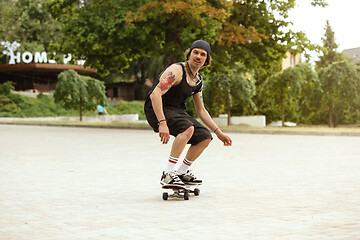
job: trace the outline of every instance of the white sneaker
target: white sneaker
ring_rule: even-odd
[[[172,184],[181,186],[185,186],[185,185],[181,180],[176,172],[177,171],[171,171],[167,173],[163,172],[160,183],[162,185]]]

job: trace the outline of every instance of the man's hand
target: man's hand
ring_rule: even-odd
[[[167,144],[168,143],[170,139],[170,135],[168,127],[166,121],[163,121],[159,123],[159,134],[160,140],[163,144]]]
[[[224,134],[219,128],[216,132],[217,137],[224,143],[224,146],[230,146],[232,145],[232,141],[229,136],[225,135],[227,134]]]

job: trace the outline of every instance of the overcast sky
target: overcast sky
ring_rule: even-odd
[[[323,44],[321,39],[325,33],[326,20],[329,20],[330,25],[335,34],[335,41],[339,46],[338,51],[340,52],[346,49],[360,47],[360,32],[359,27],[360,21],[360,0],[327,0],[328,6],[324,8],[320,7],[314,7],[310,5],[311,0],[296,0],[297,3],[294,9],[289,14],[290,19],[294,24],[292,28],[293,31],[303,31],[311,41],[312,43]]]

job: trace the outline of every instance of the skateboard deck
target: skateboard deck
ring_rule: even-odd
[[[200,195],[200,189],[195,187],[200,186],[198,185],[189,185],[181,186],[172,184],[162,185],[162,189],[169,189],[173,191],[172,195],[167,192],[163,192],[163,200],[167,200],[170,198],[184,198],[184,200],[189,200],[189,196],[191,192],[192,193],[196,196]]]

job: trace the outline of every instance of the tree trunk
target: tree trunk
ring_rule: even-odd
[[[137,61],[137,65],[138,66],[134,67],[134,73],[133,73],[136,78],[135,87],[135,100],[145,100],[145,89],[146,75],[146,71],[148,59],[147,57],[140,57]],[[140,71],[140,76],[138,76],[138,74]]]
[[[185,22],[179,20],[176,14],[172,14],[174,15],[168,15],[166,20],[164,33],[165,35],[165,56],[163,61],[163,65],[165,69],[166,68],[172,64],[178,62],[179,60],[176,55],[176,53],[174,56],[175,49],[179,49],[184,48],[181,43],[181,39],[183,34],[183,30],[186,25]]]
[[[80,97],[80,121],[82,121],[82,100]]]
[[[231,124],[231,114],[230,99],[230,91],[228,91],[227,96],[227,114],[228,116],[227,121],[227,125],[230,126]]]
[[[282,125],[284,128],[285,124],[285,120],[284,107],[284,98],[282,93],[281,96],[281,117]]]
[[[329,127],[333,127],[333,109],[332,100],[330,97],[329,106]]]

